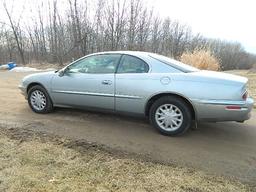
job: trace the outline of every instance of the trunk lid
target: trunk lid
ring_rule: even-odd
[[[244,77],[236,75],[226,73],[222,72],[209,71],[205,70],[201,70],[201,71],[191,73],[197,80],[210,82],[214,83],[229,84],[239,84],[243,85],[247,83],[248,79]]]

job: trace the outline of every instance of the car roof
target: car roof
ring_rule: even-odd
[[[152,62],[152,58],[156,59],[153,57],[153,56],[158,54],[150,53],[152,52],[136,51],[105,51],[103,52],[99,52],[90,54],[83,57],[77,60],[79,60],[89,56],[105,54],[125,54],[138,57],[139,58],[145,61],[147,62],[145,63],[151,64],[155,62]],[[156,60],[160,61],[163,65],[167,65],[179,70],[183,72],[189,72],[194,71],[196,70],[187,69],[188,67],[191,68],[193,68],[192,67],[185,64],[179,62],[173,59],[172,58],[172,62],[167,63],[161,60]],[[71,65],[73,63],[72,61]]]
[[[102,52],[99,52],[91,54],[90,55],[106,54],[125,54],[137,56],[149,56],[147,55],[151,53],[150,52],[136,51],[106,51]]]

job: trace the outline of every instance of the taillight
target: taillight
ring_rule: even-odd
[[[246,90],[242,96],[242,99],[245,100],[246,100],[248,96],[248,92]]]
[[[240,106],[236,106],[230,105],[232,106],[226,106],[226,109],[231,110],[240,110],[242,108]]]

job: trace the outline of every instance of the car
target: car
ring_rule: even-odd
[[[160,133],[171,136],[183,134],[195,123],[202,121],[208,122],[231,121],[242,122],[249,119],[253,104],[253,99],[249,97],[246,87],[247,82],[247,78],[220,72],[201,70],[164,56],[153,53],[134,51],[113,51],[96,53],[85,56],[73,62],[62,69],[57,71],[37,73],[24,77],[19,87],[32,110],[37,113],[48,113],[52,111],[54,107],[69,107],[108,111],[119,113],[133,114],[149,118],[150,122]]]

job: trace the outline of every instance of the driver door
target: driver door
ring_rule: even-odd
[[[106,109],[113,110],[115,105],[114,103],[115,79],[114,74],[118,63],[121,56],[120,54],[104,54],[100,55],[94,55],[83,58],[74,63],[67,67],[63,76],[59,76],[58,74],[52,78],[52,95],[54,102],[58,105],[89,107]]]

